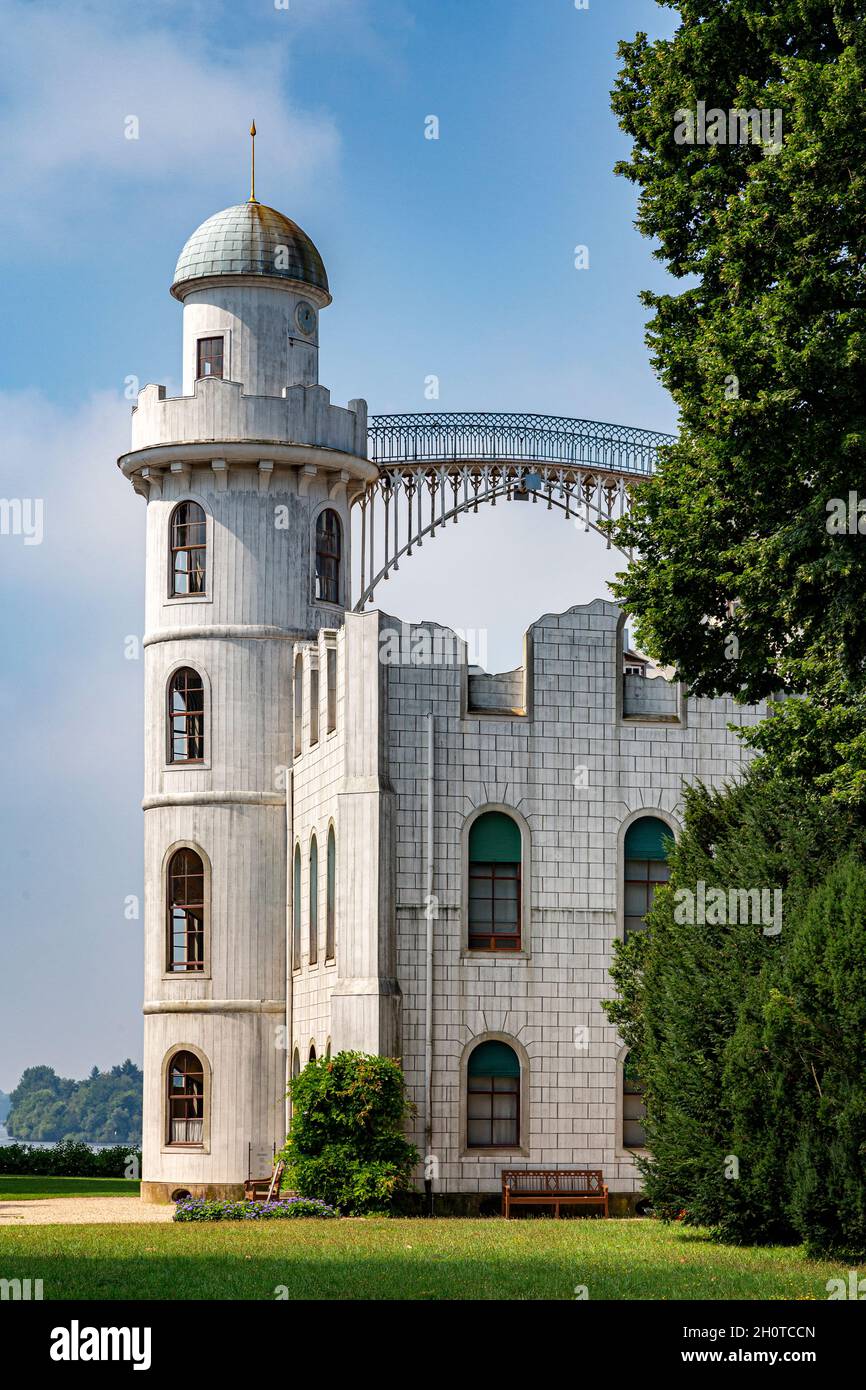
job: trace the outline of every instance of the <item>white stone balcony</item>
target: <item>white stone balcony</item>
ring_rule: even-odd
[[[245,396],[241,384],[213,377],[196,380],[193,395],[167,398],[163,385],[147,385],[140,393],[132,415],[132,448],[119,462],[127,474],[147,463],[161,464],[176,450],[179,457],[211,453],[228,457],[252,456],[288,461],[303,449],[334,453],[333,467],[347,468],[361,477],[375,477],[378,469],[367,461],[367,404],[361,399],[350,401],[347,407],[332,406],[328,389],[320,385],[285,387],[281,396]]]

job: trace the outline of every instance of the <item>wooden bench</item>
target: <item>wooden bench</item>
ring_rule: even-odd
[[[273,1172],[270,1176],[260,1179],[247,1179],[244,1184],[244,1196],[246,1200],[259,1201],[270,1201],[279,1198],[280,1188],[285,1164],[281,1161],[275,1165]]]
[[[555,1216],[559,1218],[561,1205],[593,1205],[603,1207],[603,1216],[608,1218],[608,1188],[601,1170],[502,1170],[502,1215],[508,1220],[512,1206],[536,1204],[555,1205]]]

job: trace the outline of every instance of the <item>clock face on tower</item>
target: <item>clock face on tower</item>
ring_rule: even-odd
[[[315,311],[312,305],[305,301],[301,301],[296,307],[295,316],[295,321],[300,332],[306,336],[310,336],[315,332],[316,320],[316,316]]]

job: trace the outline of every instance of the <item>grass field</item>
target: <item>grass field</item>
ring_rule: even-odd
[[[51,1197],[136,1196],[139,1191],[139,1182],[121,1178],[106,1178],[0,1175],[0,1201],[17,1201]]]
[[[45,1299],[274,1299],[278,1288],[286,1288],[290,1299],[574,1299],[576,1286],[585,1285],[590,1299],[827,1299],[826,1279],[846,1273],[840,1264],[810,1261],[798,1249],[720,1247],[698,1232],[645,1220],[432,1220],[378,1219],[332,1221],[302,1220],[253,1224],[0,1227],[0,1268],[5,1278],[42,1278]]]

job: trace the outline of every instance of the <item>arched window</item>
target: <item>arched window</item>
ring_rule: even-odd
[[[204,509],[197,503],[188,501],[179,503],[172,512],[170,526],[171,572],[171,596],[186,596],[206,593],[206,521]]]
[[[299,1052],[296,1047],[293,1054],[292,1067],[292,1077],[295,1078],[300,1074],[301,1066]]]
[[[292,969],[300,969],[301,961],[301,858],[300,844],[295,846],[293,873],[293,910],[292,933]]]
[[[315,1062],[317,1059],[315,1044],[311,1044],[309,1052],[309,1062]]]
[[[299,652],[295,658],[294,673],[294,753],[297,757],[302,751],[303,696],[303,659]]]
[[[329,1037],[326,1044],[326,1049],[325,1056],[326,1060],[331,1060],[331,1040]]]
[[[325,956],[327,962],[335,959],[335,890],[336,858],[334,829],[332,825],[328,831],[327,846],[326,906],[326,949]]]
[[[202,1062],[190,1051],[179,1051],[172,1057],[168,1068],[167,1079],[168,1143],[172,1145],[201,1146],[204,1135],[204,1072]]]
[[[644,1124],[646,1113],[643,1087],[636,1067],[629,1052],[623,1062],[622,1075],[622,1140],[624,1148],[643,1148],[646,1144],[646,1136]]]
[[[317,963],[318,927],[318,854],[316,836],[311,839],[309,862],[309,948],[308,959],[311,966]]]
[[[201,973],[204,967],[205,918],[204,913],[204,867],[202,859],[192,848],[181,848],[174,853],[169,861],[167,889],[168,921],[168,970],[173,973]]]
[[[512,1048],[502,1041],[491,1040],[478,1044],[469,1057],[467,1080],[467,1148],[515,1148],[520,1143],[520,1066],[518,1057]]]
[[[656,817],[646,816],[635,820],[626,832],[624,847],[624,923],[625,935],[645,929],[645,919],[650,909],[656,888],[669,879],[670,871],[666,861],[669,843],[673,837],[669,826]]]
[[[333,508],[325,508],[317,517],[315,535],[315,600],[337,604],[340,600],[340,581],[342,542],[342,525],[338,514]]]
[[[201,677],[193,668],[183,667],[174,673],[169,684],[168,699],[168,709],[170,725],[169,761],[173,763],[202,762],[205,756],[204,747],[204,685]]]
[[[503,812],[491,811],[477,817],[469,832],[469,851],[468,946],[474,950],[520,950],[521,943],[521,832],[516,822]]]

